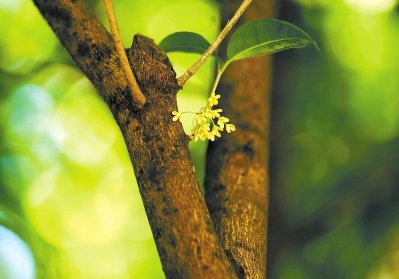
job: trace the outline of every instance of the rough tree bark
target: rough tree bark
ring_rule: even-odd
[[[115,51],[115,47],[110,35],[81,0],[60,0],[56,1],[34,0],[35,4],[77,64],[91,81],[109,106],[123,134],[135,173],[165,274],[169,278],[236,278],[235,272],[219,244],[194,171],[188,148],[188,142],[180,123],[172,121],[171,112],[177,110],[176,95],[178,88],[175,74],[165,54],[150,40],[141,36],[135,36],[132,49],[128,52],[131,65],[140,87],[147,100],[145,106],[138,111],[133,105],[133,101]]]
[[[206,178],[205,183],[206,201],[220,241],[229,258],[233,263],[240,278],[266,278],[266,260],[268,205],[268,149],[269,127],[269,95],[271,84],[271,60],[270,55],[237,61],[231,64],[227,69],[216,92],[222,95],[220,105],[224,113],[237,128],[235,132],[209,144],[207,156]],[[255,0],[244,13],[234,29],[238,28],[243,22],[272,16],[274,9],[274,0]],[[222,5],[222,21],[227,21],[234,12],[233,7],[240,4],[240,0],[223,0]],[[219,55],[226,54],[227,43],[226,39],[220,47]]]
[[[179,89],[174,71],[165,53],[148,38],[138,35],[134,37],[132,48],[127,51],[131,66],[140,87],[147,100],[143,108],[139,109],[135,106],[120,65],[111,36],[81,0],[33,0],[61,42],[81,69],[94,85],[112,112],[114,117],[122,132],[133,165],[139,188],[161,260],[164,272],[167,278],[237,278],[236,270],[242,270],[241,262],[235,269],[232,265],[238,263],[230,248],[226,250],[233,262],[229,260],[217,237],[214,226],[220,231],[223,222],[215,218],[213,224],[203,197],[200,190],[188,149],[188,141],[180,123],[172,121],[171,111],[177,110],[176,94]],[[251,164],[250,174],[259,171],[263,174],[255,179],[264,185],[266,157],[258,157],[258,152],[263,152],[267,156],[266,146],[260,147],[264,142],[256,140],[258,136],[268,138],[264,129],[259,128],[261,132],[253,132],[253,140],[243,144],[241,157]],[[264,203],[259,210],[264,214],[256,219],[245,219],[245,223],[239,225],[242,229],[249,222],[259,222],[261,230],[254,230],[250,227],[248,237],[254,237],[256,244],[248,247],[259,252],[252,255],[247,255],[249,259],[266,253],[263,239],[266,226],[266,213]],[[264,268],[265,261],[262,255],[263,265],[248,259],[248,266],[255,264],[252,269]],[[256,209],[260,201],[255,200],[252,204]],[[237,134],[246,130],[240,123],[240,129]],[[265,189],[260,202],[265,202]],[[240,176],[244,177],[243,170],[239,168]],[[233,161],[237,161],[237,155],[233,154]],[[253,231],[261,234],[257,238]],[[241,208],[239,199],[235,201]],[[256,127],[261,123],[255,122]]]

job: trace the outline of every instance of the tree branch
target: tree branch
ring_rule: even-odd
[[[178,84],[182,87],[185,83],[206,61],[209,57],[218,47],[222,41],[233,27],[245,10],[253,0],[244,0],[239,7],[231,19],[227,23],[224,29],[220,33],[214,42],[206,51],[199,60],[179,78],[178,79]]]
[[[267,217],[268,213],[268,145],[269,123],[269,95],[271,80],[271,61],[270,56],[265,56],[237,61],[231,64],[222,77],[220,85],[217,91],[223,96],[219,103],[223,111],[236,126],[236,131],[215,141],[209,143],[207,157],[205,185],[206,201],[220,241],[230,259],[233,263],[240,278],[266,278]],[[273,9],[273,0],[259,0],[253,2],[243,15],[242,20],[247,21],[271,16]],[[231,7],[236,1],[222,1],[223,20],[231,16],[232,11]],[[226,43],[221,44],[220,52],[225,54]]]
[[[114,117],[122,132],[133,165],[139,188],[161,260],[166,278],[237,278],[235,271],[219,243],[203,197],[200,191],[197,179],[190,156],[186,136],[180,123],[172,121],[171,112],[177,110],[176,93],[180,88],[171,65],[165,53],[146,37],[136,35],[133,41],[133,46],[127,51],[129,61],[138,83],[147,101],[140,111],[134,105],[132,96],[129,91],[124,73],[121,69],[115,46],[110,35],[81,0],[34,0],[36,5],[64,46],[78,65],[95,86],[112,111]]]
[[[112,0],[104,0],[104,4],[109,22],[111,31],[121,65],[128,83],[128,85],[133,96],[133,99],[139,108],[142,108],[146,100],[138,85],[136,80],[130,67],[122,41],[117,24],[113,7]]]

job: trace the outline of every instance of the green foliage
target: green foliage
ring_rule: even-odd
[[[328,278],[355,279],[399,278],[398,255],[398,227],[399,221],[397,180],[399,125],[399,85],[396,78],[399,72],[397,45],[399,41],[398,10],[385,5],[385,12],[379,12],[388,1],[352,1],[315,1],[301,0],[302,7],[294,3],[285,8],[286,18],[296,24],[303,24],[313,31],[314,39],[322,43],[323,52],[317,53],[310,48],[282,53],[274,57],[274,83],[271,131],[271,199],[275,201],[275,207],[269,210],[272,215],[277,212],[283,214],[276,223],[269,223],[271,237],[276,236],[275,224],[278,236],[286,235],[277,245],[284,248],[275,254],[269,250],[268,256],[279,259],[269,268],[271,279],[285,278],[285,274],[295,266],[300,266],[308,279]],[[365,8],[370,9],[367,14],[363,13]]]
[[[202,54],[207,50],[210,44],[204,37],[199,34],[192,32],[176,32],[169,35],[162,40],[159,44],[160,47],[164,49],[165,52],[181,51],[185,52]]]
[[[298,27],[287,22],[273,19],[261,19],[248,22],[238,28],[232,36],[228,44],[227,53],[227,60],[222,69],[226,68],[228,64],[234,61],[242,59],[269,54],[292,48],[300,48],[312,43],[315,45],[316,49],[318,49],[316,42],[311,39],[310,36]]]
[[[191,32],[176,32],[169,35],[162,40],[158,45],[166,52],[173,52],[178,51],[192,53],[203,54],[211,45],[204,37],[197,33]],[[214,54],[217,59],[217,54],[214,52]]]
[[[228,44],[227,53],[227,61],[223,64],[220,57],[214,52],[213,54],[218,61],[222,73],[230,63],[237,60],[258,56],[269,54],[292,48],[300,48],[312,43],[319,50],[317,44],[308,34],[298,27],[287,22],[273,19],[261,19],[248,22],[238,28],[232,36]],[[204,37],[199,34],[191,32],[176,32],[164,38],[159,45],[167,52],[181,51],[182,52],[203,54],[211,45]]]

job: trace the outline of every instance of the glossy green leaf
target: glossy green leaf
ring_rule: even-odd
[[[308,34],[299,28],[287,22],[273,19],[261,19],[248,22],[238,28],[229,41],[227,51],[227,60],[222,69],[223,71],[230,62],[246,58],[268,54],[269,54],[291,48],[300,48],[312,43],[315,45],[316,49],[318,49],[316,42],[314,42]]]
[[[162,40],[158,45],[166,52],[172,52],[176,51],[194,53],[203,54],[211,45],[204,37],[197,33],[191,32],[177,32],[169,35]],[[220,64],[221,60],[217,55],[215,51],[213,54]]]

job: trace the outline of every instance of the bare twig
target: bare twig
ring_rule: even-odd
[[[228,22],[223,30],[221,31],[219,35],[214,42],[207,50],[199,60],[179,78],[178,79],[178,84],[179,86],[183,86],[188,79],[203,65],[208,58],[216,49],[220,44],[221,42],[232,28],[242,14],[252,1],[253,0],[244,0],[232,18]]]
[[[216,92],[216,90],[217,86],[220,80],[221,76],[223,72],[219,69],[217,73],[215,81],[210,95],[213,95],[211,94]]]
[[[112,0],[103,0],[105,7],[110,26],[111,31],[116,48],[121,65],[123,71],[128,82],[128,85],[133,96],[133,100],[135,101],[137,106],[141,108],[147,100],[141,91],[131,69],[126,55],[125,49],[124,49],[115,16]]]

